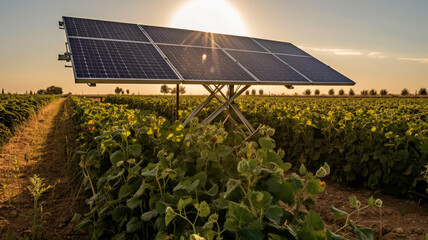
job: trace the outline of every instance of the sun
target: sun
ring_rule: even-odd
[[[172,27],[210,32],[246,36],[246,30],[242,19],[234,8],[224,0],[194,0],[185,4],[177,11],[172,19],[171,24]]]

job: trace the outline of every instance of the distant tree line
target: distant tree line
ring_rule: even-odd
[[[63,93],[63,89],[60,87],[55,86],[51,86],[45,89],[40,89],[35,93],[40,94],[48,94],[50,95],[61,94]],[[30,94],[32,94],[32,91],[30,91]]]
[[[364,89],[360,91],[360,95],[364,96],[368,96],[368,95],[372,96],[376,96],[378,95],[378,91],[375,89],[368,90]],[[419,95],[423,96],[427,95],[427,91],[426,88],[420,88],[418,92],[417,90],[417,95]],[[410,94],[410,93],[407,88],[404,88],[401,92],[401,96],[406,96]],[[380,89],[379,94],[382,96],[387,96],[389,92],[385,89]],[[308,96],[312,94],[312,90],[310,89],[306,89],[303,93],[303,95],[307,95]],[[331,96],[335,95],[335,91],[332,87],[332,89],[329,89],[327,93]],[[354,96],[355,95],[355,91],[351,88],[348,92],[349,97],[350,96]],[[341,88],[338,92],[338,95],[341,96],[345,95],[345,90]],[[315,88],[314,95],[320,95],[320,90]]]
[[[169,93],[172,94],[176,94],[177,92],[177,91],[176,87],[172,88],[172,89],[170,88],[165,84],[161,86],[160,91],[160,92],[164,94],[164,95]],[[180,86],[179,89],[179,93],[181,94],[185,94],[186,92],[186,90],[184,86]]]

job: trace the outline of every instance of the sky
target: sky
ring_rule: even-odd
[[[356,82],[352,88],[357,92],[366,89],[386,89],[392,93],[399,93],[403,88],[407,88],[412,92],[428,85],[428,1],[424,0],[307,0],[303,1],[289,0],[148,0],[75,0],[71,1],[57,0],[0,0],[0,88],[4,88],[6,92],[17,92],[34,91],[53,85],[62,87],[64,91],[80,94],[98,94],[113,93],[117,85],[136,94],[159,94],[160,85],[134,85],[100,84],[92,88],[84,84],[75,84],[72,69],[63,67],[66,63],[57,61],[58,55],[65,52],[65,32],[57,27],[62,16],[82,17],[168,27],[201,28],[208,28],[208,31],[232,33],[253,37],[290,42],[300,47],[312,55]],[[255,89],[263,88],[266,93],[284,94],[302,93],[308,86],[296,87],[293,91],[281,86],[254,86]],[[196,85],[185,85],[188,94],[205,94],[204,88]],[[191,5],[199,5],[198,11],[185,11]],[[309,87],[313,90],[317,88],[326,93],[331,87]],[[350,87],[335,87],[347,91]],[[219,20],[220,12],[225,15]]]

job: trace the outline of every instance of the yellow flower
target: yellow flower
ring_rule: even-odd
[[[373,132],[377,131],[376,130],[376,127],[372,127],[371,130]]]
[[[94,120],[90,120],[88,123],[88,125],[94,125],[95,124]]]
[[[325,181],[320,181],[320,185],[324,187],[325,185],[326,187],[326,185]]]

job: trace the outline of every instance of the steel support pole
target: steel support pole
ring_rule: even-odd
[[[180,91],[179,87],[180,87],[178,83],[176,86],[176,107],[175,116],[175,120],[179,120],[179,95],[180,92],[179,89]]]
[[[234,117],[233,116],[232,114],[233,112],[232,105],[230,105],[234,102],[230,99],[233,97],[234,93],[234,85],[229,85],[229,92],[227,101],[230,103],[228,109],[229,119]],[[225,124],[227,124],[226,128],[229,132],[233,131],[234,125],[232,121],[230,120]]]

